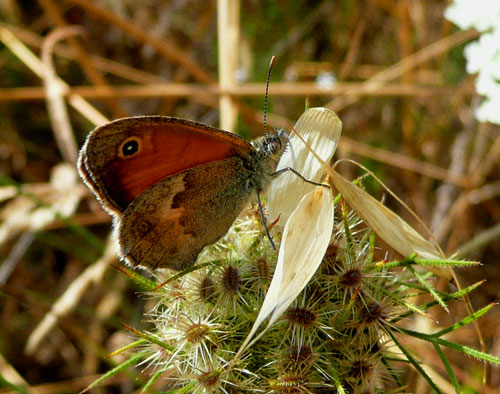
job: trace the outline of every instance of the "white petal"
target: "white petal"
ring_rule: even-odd
[[[276,302],[269,325],[273,324],[295,299],[305,287],[321,263],[331,239],[334,221],[334,208],[332,190],[324,187],[316,187],[316,189],[304,196],[296,210],[291,215],[285,226],[279,252],[277,266],[284,266],[280,286],[279,297]]]
[[[337,147],[341,132],[342,124],[337,115],[332,111],[325,108],[312,108],[305,111],[298,120],[294,128],[310,145],[325,162],[330,162]],[[303,196],[315,188],[315,186],[305,182],[295,174],[289,171],[276,177],[273,181],[267,194],[268,198],[268,206],[271,222],[280,216],[279,224],[283,226]],[[295,134],[291,133],[290,146],[280,159],[277,170],[290,167],[310,181],[319,182],[325,173],[320,164],[314,157],[303,143]]]
[[[269,288],[258,316],[250,332],[239,350],[238,355],[245,350],[248,344],[263,321],[271,315],[271,318],[266,329],[262,331],[257,339],[277,320],[304,288],[321,263],[331,238],[334,216],[333,196],[331,190],[323,187],[316,187],[313,191],[303,197],[296,209],[290,217],[285,226],[279,252],[277,265]]]
[[[446,18],[454,23],[464,30],[473,27],[480,31],[485,31],[489,29],[498,27],[498,24],[500,20],[500,2],[497,0],[455,0],[446,10],[444,14]]]

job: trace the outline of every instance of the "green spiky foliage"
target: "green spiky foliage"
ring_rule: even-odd
[[[143,332],[127,327],[139,340],[127,348],[129,359],[95,382],[92,386],[132,365],[137,365],[148,378],[141,388],[149,392],[188,393],[349,393],[360,392],[373,393],[406,392],[405,377],[410,364],[437,393],[442,392],[425,371],[417,354],[403,345],[405,336],[419,338],[433,345],[458,393],[462,389],[442,349],[448,347],[491,363],[499,364],[500,360],[476,350],[442,339],[443,335],[475,321],[492,307],[487,307],[446,329],[432,335],[408,329],[408,323],[415,315],[429,318],[428,309],[442,306],[474,290],[479,284],[454,293],[442,293],[433,288],[434,276],[418,268],[427,265],[467,266],[475,263],[464,261],[432,261],[418,260],[413,257],[396,261],[384,260],[375,261],[375,237],[359,218],[341,205],[332,238],[322,264],[308,285],[275,325],[238,360],[233,359],[256,318],[271,280],[277,253],[270,246],[255,215],[237,223],[222,241],[205,251],[196,266],[187,271],[149,281],[130,272],[154,306],[147,316],[151,328]],[[428,302],[420,304],[414,302],[422,299]]]

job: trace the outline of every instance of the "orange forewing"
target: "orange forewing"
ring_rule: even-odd
[[[178,173],[184,170],[206,162],[221,160],[234,155],[234,147],[226,141],[217,138],[213,135],[196,132],[193,128],[182,125],[174,127],[166,127],[162,125],[153,125],[146,128],[140,129],[138,135],[142,140],[142,150],[131,158],[126,158],[117,157],[103,172],[103,180],[109,191],[112,198],[120,206],[125,207],[145,190],[164,178]]]
[[[91,177],[87,180],[93,188],[106,196],[105,200],[116,210],[122,211],[145,190],[165,178],[201,164],[233,157],[247,157],[249,153],[254,150],[252,146],[237,135],[201,124],[176,118],[150,116],[145,117],[121,119],[96,129],[89,138],[86,148],[87,156],[107,157],[104,161],[90,160],[83,164],[85,173]],[[131,157],[124,157],[120,153],[122,142],[134,136],[139,140],[140,151]]]

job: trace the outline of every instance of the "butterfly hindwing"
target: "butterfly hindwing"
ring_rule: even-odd
[[[202,248],[215,242],[223,236],[248,201],[252,189],[241,187],[249,177],[248,169],[240,158],[229,158],[199,165],[193,169],[189,169],[161,181],[145,191],[130,204],[124,212],[122,218],[118,220],[116,230],[119,240],[121,257],[133,266],[140,266],[152,269],[167,267],[180,270],[193,264]]]

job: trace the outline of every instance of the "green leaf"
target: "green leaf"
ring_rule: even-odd
[[[148,333],[142,332],[132,327],[122,323],[122,326],[129,331],[133,333],[139,337],[144,339],[150,342],[160,346],[170,352],[175,352],[176,348],[176,347],[168,344],[164,342],[156,336]]]
[[[400,331],[405,334],[424,340],[433,344],[437,344],[445,346],[483,361],[496,365],[500,365],[500,358],[487,354],[475,349],[452,342],[443,339],[438,337],[433,334],[427,334],[411,330],[400,328]]]
[[[420,365],[417,360],[413,358],[413,357],[402,344],[398,341],[394,335],[391,330],[386,330],[386,333],[390,336],[392,340],[396,345],[402,352],[417,371],[427,382],[435,391],[438,394],[442,392],[437,386],[432,380],[431,378]]]
[[[146,291],[153,291],[158,285],[158,283],[145,277],[138,272],[127,268],[123,266],[119,266],[117,265],[111,264],[113,268],[123,273],[131,279],[141,290]]]
[[[353,244],[354,244],[351,232],[349,225],[348,212],[345,205],[344,200],[341,200],[342,214],[343,223],[344,231],[344,235],[346,240],[347,246],[346,248],[351,257],[352,261],[355,261],[354,251],[354,247]]]
[[[79,393],[82,394],[86,392],[100,384],[109,378],[114,376],[133,365],[137,364],[140,360],[147,356],[151,351],[143,351],[138,353],[119,365],[107,372],[97,379],[83,390]]]
[[[150,291],[155,291],[160,289],[162,288],[167,284],[171,282],[181,278],[187,274],[208,266],[213,267],[221,264],[217,261],[209,261],[201,264],[197,264],[178,273],[170,277],[159,285],[157,283],[156,286]]]
[[[435,342],[439,344],[445,346],[473,357],[480,360],[487,362],[491,364],[500,365],[500,359],[494,356],[469,347],[458,344],[453,342],[447,341],[441,338],[434,338]]]
[[[398,374],[396,373],[388,361],[390,359],[386,357],[382,357],[381,360],[382,363],[398,386],[400,390],[400,392],[406,392],[406,391],[403,387],[403,385]],[[407,362],[407,360],[390,360],[393,361],[400,361]]]
[[[473,291],[485,282],[485,280],[482,280],[463,289],[459,291],[449,294],[438,292],[441,294],[444,301],[447,301],[460,298],[469,293]],[[404,318],[412,315],[415,311],[410,310],[403,313],[394,319],[390,320],[390,323],[394,323]],[[433,306],[438,305],[437,301],[433,301],[419,306],[422,310],[428,310]],[[404,284],[409,285],[408,282]],[[411,287],[413,286],[408,286]]]
[[[151,377],[145,384],[142,388],[141,392],[147,392],[149,389],[160,377],[169,367],[164,368],[160,369],[154,373]]]
[[[134,348],[143,344],[146,344],[147,342],[146,340],[142,339],[141,339],[124,346],[108,355],[107,357],[112,357],[119,354],[123,352]]]
[[[410,313],[417,313],[427,318],[432,319],[430,315],[426,312],[424,308],[417,306],[414,305],[397,296],[392,292],[391,292],[384,288],[381,288],[382,292],[388,297],[394,301],[394,302],[403,306],[410,311],[406,313],[412,312]],[[394,319],[390,322],[392,322],[397,319]],[[400,317],[397,318],[400,319]]]
[[[172,390],[168,391],[168,393],[166,394],[190,394],[194,392],[192,391],[196,388],[197,384],[196,382],[192,382],[194,383],[187,384],[182,387]]]
[[[457,394],[461,394],[459,383],[457,378],[453,371],[449,362],[446,356],[442,350],[440,346],[435,343],[434,342],[434,347],[440,358],[449,376]]]
[[[456,330],[460,328],[477,320],[488,312],[492,307],[497,305],[497,303],[492,303],[468,316],[460,321],[447,328],[433,334],[431,335],[434,337],[440,337],[448,333]]]
[[[377,266],[378,269],[391,269],[399,267],[404,267],[408,265],[429,266],[438,267],[442,266],[457,267],[457,268],[474,266],[480,265],[480,263],[475,261],[460,260],[436,259],[405,259],[403,260],[394,261],[388,262],[380,262]]]
[[[433,289],[419,273],[412,267],[408,263],[407,268],[417,279],[424,287],[443,308],[448,312],[448,308],[435,289]]]

